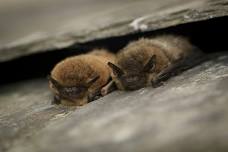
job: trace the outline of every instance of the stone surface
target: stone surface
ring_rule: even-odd
[[[12,1],[4,0],[0,2],[0,18],[1,22],[0,27],[0,62],[10,60],[18,57],[40,52],[49,51],[64,48],[76,43],[80,43],[90,41],[101,38],[124,35],[138,31],[151,31],[177,25],[192,22],[209,19],[221,16],[228,16],[228,0],[143,0],[75,0],[39,0],[34,1],[24,0],[10,0]]]
[[[63,151],[73,152],[78,151],[95,151],[99,152],[103,151],[136,152],[148,151],[165,152],[178,152],[189,151],[193,152],[212,151],[216,152],[221,151],[228,151],[228,122],[228,60],[228,53],[220,53],[219,55],[211,54],[212,59],[169,80],[162,86],[156,89],[150,88],[146,88],[131,92],[125,92],[117,91],[107,96],[81,107],[76,108],[71,108],[50,105],[50,100],[52,96],[48,89],[46,79],[35,79],[5,86],[0,88],[0,151],[17,152],[42,152],[46,151],[50,152]]]

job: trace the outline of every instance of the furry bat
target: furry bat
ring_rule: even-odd
[[[111,53],[106,50],[102,49],[103,50],[95,50],[87,54],[77,55],[78,56],[69,57],[57,63],[51,72],[51,74],[49,77],[49,86],[51,90],[54,94],[54,99],[53,103],[66,105],[71,106],[80,106],[85,104],[96,99],[96,97],[100,95],[100,91],[102,87],[106,85],[110,80],[111,69],[107,65],[108,62],[114,62],[115,58],[115,55]]]
[[[173,35],[163,35],[152,38],[142,38],[129,44],[124,48],[117,54],[115,62],[108,62],[109,67],[112,69],[112,78],[116,85],[118,89],[123,90],[134,90],[151,85],[155,87],[172,76],[177,74],[182,71],[186,70],[197,64],[201,62],[203,54],[200,50],[189,42],[185,37]],[[110,82],[107,86],[106,90],[102,90],[104,96],[108,91],[109,85],[114,82]]]

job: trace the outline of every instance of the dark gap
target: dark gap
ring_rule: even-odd
[[[228,51],[227,43],[225,38],[228,34],[228,30],[227,29],[228,25],[227,21],[228,17],[220,17],[212,19],[209,20],[196,22],[192,23],[188,23],[155,31],[145,32],[139,32],[131,34],[124,36],[113,37],[102,39],[96,40],[89,42],[81,44],[76,44],[64,49],[58,50],[49,51],[45,52],[22,57],[11,61],[0,63],[1,74],[0,85],[15,82],[21,80],[36,78],[41,77],[46,77],[55,64],[62,59],[68,56],[74,55],[86,52],[94,48],[106,48],[114,52],[116,52],[123,47],[128,43],[141,37],[148,37],[161,34],[177,34],[189,37],[193,44],[194,44],[207,53],[222,51]]]

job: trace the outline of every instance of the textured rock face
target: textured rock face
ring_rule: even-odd
[[[165,85],[155,89],[151,88],[146,88],[132,92],[125,92],[117,91],[107,96],[79,108],[69,108],[58,106],[50,106],[50,100],[52,96],[48,90],[47,81],[43,79],[28,81],[10,85],[0,88],[0,151],[20,152],[67,151],[71,152],[78,151],[95,151],[100,152],[115,151],[130,152],[149,151],[169,152],[198,151],[227,151],[228,147],[227,143],[228,139],[228,108],[228,53],[222,53],[218,55],[211,54],[212,59],[171,79],[165,83]]]
[[[67,107],[51,105],[52,96],[48,88],[47,80],[43,78],[24,81],[0,87],[0,151],[14,152],[73,151],[105,151],[135,152],[148,151],[168,152],[198,151],[228,151],[228,109],[228,52],[217,54],[211,54],[210,60],[171,79],[158,89],[146,88],[131,92],[125,92],[117,91],[105,97],[81,107]],[[26,0],[13,0],[0,5],[0,17],[1,21],[0,28],[0,63],[30,54],[64,48],[76,43],[81,43],[108,37],[125,35],[139,31],[152,31],[186,23],[204,20],[228,15],[228,0],[142,0],[138,1],[134,0],[111,0],[107,1],[101,0],[49,0],[33,2]]]
[[[143,0],[124,0],[126,1],[118,0],[76,0],[51,0],[43,1],[13,0],[9,2],[5,1],[0,3],[0,17],[1,21],[0,28],[0,62],[7,61],[19,57],[40,52],[44,52],[67,47],[75,43],[91,41],[96,39],[123,35],[136,32],[137,31],[151,31],[177,25],[192,22],[209,19],[221,16],[228,16],[228,0]]]

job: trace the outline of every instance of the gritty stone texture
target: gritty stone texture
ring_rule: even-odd
[[[64,48],[76,43],[81,43],[101,38],[124,35],[138,31],[151,31],[190,22],[194,22],[228,15],[228,0],[123,0],[41,0],[32,1],[26,0],[10,0],[12,1],[3,0],[0,4],[0,17],[1,21],[0,28],[0,62],[35,53],[49,51]]]
[[[181,152],[185,151],[198,152],[206,151],[211,152],[228,151],[228,122],[228,60],[228,53],[221,53],[216,55],[212,53],[210,60],[169,80],[161,87],[154,89],[150,87],[131,92],[125,92],[117,91],[107,96],[81,107],[75,108],[71,108],[50,105],[50,101],[52,96],[48,89],[46,80],[42,79],[37,79],[1,87],[0,91],[0,151],[19,152],[47,152],[66,151],[70,152],[81,151],[110,152],[114,151],[123,152],[149,152],[153,151],[160,152]]]

